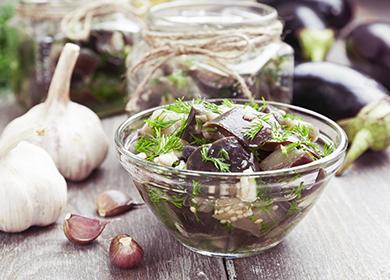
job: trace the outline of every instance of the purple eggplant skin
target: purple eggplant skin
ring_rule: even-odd
[[[279,5],[278,10],[279,16],[284,20],[284,41],[294,48],[295,52],[295,59],[298,61],[310,60],[311,61],[322,61],[324,60],[329,49],[334,41],[335,31],[329,27],[321,15],[317,12],[307,5],[290,2]],[[306,32],[306,37],[311,36],[309,41],[304,41],[304,32]]]
[[[338,120],[355,116],[363,107],[372,102],[380,99],[390,94],[383,86],[371,78],[351,68],[329,62],[308,62],[296,66],[294,75],[293,104],[299,106],[318,112],[334,120]]]
[[[380,82],[390,91],[390,81],[389,77],[390,69],[390,21],[377,21],[374,22],[362,24],[353,29],[346,37],[346,44],[347,54],[354,68],[366,73]]]
[[[281,4],[288,3],[302,4],[310,7],[325,19],[328,26],[339,30],[346,26],[352,19],[354,15],[354,6],[351,0],[257,0],[258,2],[266,4],[278,9]]]

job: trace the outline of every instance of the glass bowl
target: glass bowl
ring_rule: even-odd
[[[210,256],[231,257],[243,257],[253,255],[277,245],[304,217],[314,204],[343,161],[347,145],[347,138],[343,130],[333,121],[317,113],[294,106],[269,101],[269,104],[299,116],[313,124],[320,129],[320,140],[326,143],[333,142],[335,149],[331,154],[319,160],[292,168],[251,173],[224,173],[183,170],[163,166],[141,159],[131,152],[131,146],[136,130],[142,127],[144,119],[149,117],[155,110],[165,108],[162,106],[144,111],[130,117],[118,128],[115,137],[115,143],[121,164],[129,173],[132,181],[149,207],[161,223],[185,246],[196,252]],[[244,99],[235,103],[246,103]]]

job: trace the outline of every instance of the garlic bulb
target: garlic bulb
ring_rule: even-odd
[[[108,149],[108,142],[103,130],[100,120],[95,113],[88,108],[79,104],[70,101],[69,95],[71,75],[78,57],[80,48],[76,45],[72,44],[66,44],[62,52],[52,80],[46,101],[33,107],[25,114],[11,122],[5,129],[0,139],[0,145],[11,140],[17,135],[26,130],[40,128],[37,134],[24,139],[29,142],[38,145],[46,150],[50,154],[61,174],[66,178],[75,181],[83,180],[97,167],[102,163],[106,156]]]
[[[45,226],[54,223],[62,211],[65,207],[67,194],[66,185],[66,181],[58,171],[53,161],[45,150],[35,145],[22,141],[14,147],[4,144],[0,150],[0,231],[11,232],[20,232],[25,230],[34,225],[41,226]]]

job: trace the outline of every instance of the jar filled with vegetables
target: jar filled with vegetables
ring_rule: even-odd
[[[143,41],[135,47],[128,64],[129,94],[128,112],[135,112],[183,97],[189,99],[198,97],[209,98],[261,98],[288,103],[291,101],[291,92],[293,65],[293,49],[281,41],[282,24],[278,19],[276,10],[268,6],[251,2],[223,1],[211,3],[207,1],[178,1],[158,5],[151,8],[146,16],[147,26],[143,33]]]
[[[51,78],[61,50],[66,42],[77,43],[81,48],[80,56],[76,65],[71,84],[71,96],[72,100],[87,106],[103,117],[123,110],[127,100],[125,74],[126,70],[125,61],[141,30],[141,22],[135,13],[135,9],[125,1],[76,1],[72,0],[62,1],[44,1],[22,0],[17,9],[17,14],[10,24],[14,30],[12,41],[14,48],[14,61],[12,65],[12,89],[23,106],[28,108],[42,101],[46,96]]]

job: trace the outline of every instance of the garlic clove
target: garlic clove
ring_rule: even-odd
[[[97,219],[89,218],[74,214],[69,213],[65,216],[63,228],[64,233],[68,240],[78,245],[85,245],[89,244],[95,240],[102,232],[106,226],[110,222],[101,221]]]
[[[110,217],[118,215],[130,210],[133,208],[143,205],[143,203],[138,203],[134,202],[131,198],[122,192],[115,190],[107,190],[99,195],[96,200],[97,212],[101,217]]]
[[[132,238],[126,234],[121,234],[112,239],[109,250],[109,254],[111,263],[115,266],[119,268],[126,269],[134,268],[140,264],[143,258],[144,253],[142,247]]]

